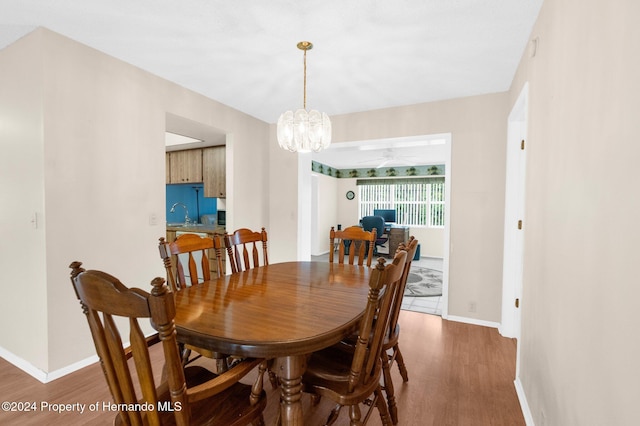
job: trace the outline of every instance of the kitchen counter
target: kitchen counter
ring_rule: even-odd
[[[185,226],[181,224],[167,224],[166,229],[168,231],[191,232],[198,233],[221,234],[225,234],[226,232],[225,228],[217,225],[201,225]]]

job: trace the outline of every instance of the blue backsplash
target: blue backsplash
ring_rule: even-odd
[[[198,215],[198,210],[200,215],[217,213],[217,198],[204,197],[203,183],[195,183],[190,184],[166,184],[166,221],[170,223],[177,223],[184,222],[185,212],[183,207],[177,205],[174,213],[170,213],[171,206],[177,202],[183,203],[187,208],[189,215],[190,221],[196,221],[200,222]]]

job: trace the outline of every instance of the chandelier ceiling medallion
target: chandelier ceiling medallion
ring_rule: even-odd
[[[308,152],[312,151],[317,152],[328,147],[331,142],[331,122],[327,115],[316,110],[306,111],[306,57],[307,51],[313,48],[313,43],[306,41],[302,41],[297,44],[298,48],[304,51],[304,78],[303,107],[294,112],[290,110],[281,114],[277,123],[277,139],[280,147],[293,152]]]

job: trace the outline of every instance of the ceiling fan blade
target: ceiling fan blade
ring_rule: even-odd
[[[392,161],[394,160],[390,158],[385,160],[377,166],[375,167],[377,168],[381,168],[385,166]]]
[[[360,161],[358,161],[358,164],[364,164],[362,165],[373,164],[371,165],[376,164],[380,161],[383,160],[387,160],[387,158],[381,157],[376,157],[378,158],[373,158],[367,159]]]

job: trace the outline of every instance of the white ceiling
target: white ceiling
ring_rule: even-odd
[[[410,166],[437,164],[444,164],[446,160],[446,143],[449,135],[430,135],[426,136],[362,141],[333,144],[327,149],[312,155],[314,160],[338,169]]]
[[[302,107],[303,54],[295,45],[302,40],[312,41],[314,48],[307,53],[307,107],[333,115],[504,91],[508,90],[543,0],[273,0],[269,1],[249,0],[0,0],[0,50],[41,25],[267,122],[274,123],[283,111]]]

